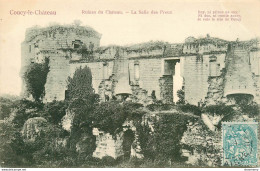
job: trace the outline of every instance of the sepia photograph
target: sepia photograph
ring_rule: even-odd
[[[258,171],[260,156],[259,130],[260,96],[260,0],[254,0],[131,0],[0,0],[0,167],[2,171],[31,168],[187,168],[191,169],[202,168],[249,168]]]

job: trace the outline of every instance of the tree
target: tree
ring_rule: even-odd
[[[94,111],[95,106],[98,104],[99,100],[99,95],[95,94],[94,90],[92,86],[92,76],[91,71],[87,66],[83,68],[81,68],[81,67],[75,71],[74,76],[68,78],[68,96],[67,100],[71,101],[70,102],[69,109],[70,110],[74,113],[74,116],[72,122],[70,141],[70,146],[71,150],[76,148],[76,144],[80,141],[82,137],[87,136],[87,138],[90,144],[93,144],[90,142],[95,142],[94,139],[95,138],[92,133],[92,129],[91,125],[93,120],[91,115]],[[90,148],[86,151],[87,155],[88,155],[92,154],[95,149],[95,143],[94,145],[90,145]]]
[[[49,58],[45,58],[45,62],[43,63],[31,63],[28,68],[24,75],[24,79],[26,83],[27,91],[31,94],[35,101],[40,101],[40,100],[44,95],[44,87],[47,80],[47,75],[49,71]]]
[[[92,76],[91,71],[87,66],[83,68],[81,68],[81,67],[75,71],[74,75],[71,79],[71,77],[68,77],[68,84],[67,88],[68,94],[68,99],[71,100],[77,98],[87,99],[89,96],[94,94],[94,90],[92,86]]]

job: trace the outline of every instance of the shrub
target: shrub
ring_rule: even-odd
[[[15,153],[20,153],[20,151],[18,151],[16,152],[14,148],[12,146],[12,140],[15,136],[16,132],[13,124],[4,122],[0,124],[0,133],[1,131],[0,138],[0,162],[2,167],[14,167],[18,165],[23,164],[22,159],[22,158]]]
[[[154,142],[155,144],[151,129],[150,128],[148,124],[135,124],[136,128],[136,133],[137,133],[139,138],[138,139],[140,143],[141,151],[141,152],[144,156],[144,158],[150,159],[154,160],[155,158],[155,152],[153,146]]]
[[[175,113],[177,114],[161,114],[159,119],[154,125],[154,131],[152,135],[153,140],[151,142],[153,143],[149,146],[152,146],[151,149],[154,149],[153,154],[153,156],[157,156],[154,158],[157,159],[163,158],[171,160],[179,160],[181,157],[180,149],[181,149],[180,141],[182,137],[184,132],[187,130],[187,126],[188,120],[195,120],[195,118],[190,116],[185,115]]]
[[[128,102],[122,103],[122,104],[116,101],[112,101],[108,102],[104,102],[99,105],[96,107],[92,117],[93,121],[93,127],[99,128],[100,129],[113,135],[117,132],[115,131],[121,131],[122,129],[122,124],[127,120],[125,119],[136,120],[141,119],[143,115],[145,112],[141,109],[142,105],[137,103]]]
[[[74,114],[74,116],[72,122],[71,132],[70,139],[70,148],[76,149],[76,144],[80,139],[82,135],[82,133],[88,134],[90,137],[92,134],[92,127],[93,115],[96,104],[97,106],[95,99],[98,97],[94,94],[89,96],[89,99],[74,99],[69,106],[69,110],[72,110]]]
[[[152,104],[150,104],[146,106],[148,109],[148,110],[153,111],[164,111],[174,109],[175,105],[171,104],[156,103]]]
[[[2,119],[9,117],[13,108],[14,105],[12,104],[15,103],[11,100],[7,98],[0,97],[0,120],[4,120]]]
[[[178,105],[178,107],[181,111],[185,112],[189,112],[199,116],[201,115],[201,108],[198,107],[194,105],[188,104],[184,104],[182,105]]]
[[[55,124],[57,124],[61,121],[62,117],[66,114],[66,110],[68,106],[68,104],[64,101],[54,101],[50,103],[48,103],[44,106],[44,110],[47,115],[47,117],[50,116],[50,121]]]
[[[212,114],[212,115],[216,114],[217,115],[221,115],[223,116],[222,121],[230,121],[236,113],[232,106],[228,106],[224,104],[217,104],[219,105],[214,105],[206,106],[202,111],[206,113]],[[220,128],[221,124],[221,121],[217,127]]]
[[[252,103],[248,104],[240,105],[241,110],[243,111],[241,112],[249,116],[250,117],[255,117],[259,116],[260,112],[260,106],[257,104],[255,103]]]
[[[23,99],[19,101],[18,101],[14,104],[14,108],[18,109],[14,112],[14,117],[12,121],[15,125],[16,128],[21,128],[27,119],[34,117],[41,116],[43,105],[42,103],[35,101],[37,102],[33,102],[28,100]]]
[[[104,156],[101,160],[100,163],[101,165],[106,166],[114,166],[116,164],[116,160],[112,157],[108,156]]]
[[[183,88],[177,91],[177,95],[179,99],[178,100],[176,103],[177,104],[185,104],[185,97],[184,86]]]
[[[228,115],[234,113],[234,108],[233,110],[232,106],[228,106],[224,104],[217,104],[219,105],[214,105],[206,106],[205,109],[204,107],[202,111],[207,113],[221,115]]]
[[[87,67],[77,69],[74,74],[72,78],[70,77],[69,76],[67,81],[68,83],[67,89],[68,93],[68,99],[71,100],[76,98],[80,98],[85,99],[89,97],[89,95],[90,95],[94,94],[94,90],[92,86],[92,77],[91,70],[86,66]]]
[[[49,70],[49,58],[45,58],[45,62],[43,63],[31,63],[28,68],[23,77],[26,83],[27,91],[31,94],[35,101],[40,101],[40,100],[44,95],[45,88],[44,88]]]
[[[93,113],[93,127],[95,127],[114,135],[116,130],[122,128],[122,125],[126,119],[124,113],[123,105],[118,103],[119,102],[112,101],[110,102],[104,102],[99,105],[96,107],[94,112]]]

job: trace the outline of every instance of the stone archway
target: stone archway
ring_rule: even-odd
[[[125,131],[123,135],[123,141],[122,145],[124,154],[124,158],[130,158],[131,154],[131,147],[135,139],[135,133],[130,129],[129,129]]]

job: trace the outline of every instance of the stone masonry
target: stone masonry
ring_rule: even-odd
[[[64,100],[68,77],[73,75],[77,68],[87,66],[91,69],[93,80],[93,87],[100,96],[103,101],[116,95],[115,89],[121,89],[123,85],[118,83],[119,65],[120,61],[127,61],[123,77],[127,77],[122,79],[127,81],[131,88],[131,94],[139,94],[140,97],[147,99],[153,93],[157,100],[161,100],[165,103],[173,103],[173,98],[174,82],[175,66],[176,62],[180,62],[180,73],[185,83],[184,88],[186,102],[195,105],[208,99],[209,91],[213,90],[215,85],[217,86],[216,82],[223,82],[219,79],[212,82],[211,78],[219,77],[226,69],[227,71],[225,86],[225,96],[230,88],[230,79],[232,84],[244,86],[241,82],[246,81],[242,78],[249,77],[247,90],[253,95],[256,102],[260,104],[260,97],[259,93],[260,85],[260,51],[258,47],[257,41],[251,41],[239,42],[243,47],[242,51],[238,49],[234,50],[235,61],[233,66],[226,65],[233,60],[226,55],[230,52],[229,45],[235,45],[239,43],[215,38],[209,36],[198,39],[191,37],[186,39],[183,44],[172,44],[165,42],[151,42],[129,46],[116,46],[100,47],[101,34],[91,28],[75,25],[58,25],[41,28],[39,27],[34,27],[27,30],[23,44],[22,42],[21,78],[30,64],[43,62],[45,58],[49,58],[50,73],[48,73],[43,102],[50,102],[54,100]],[[26,86],[23,81],[22,94],[25,98],[30,96],[26,90]],[[232,79],[227,76],[231,74],[236,76],[236,79]],[[229,67],[233,67],[232,74],[230,70]],[[245,71],[246,75],[242,75]]]

